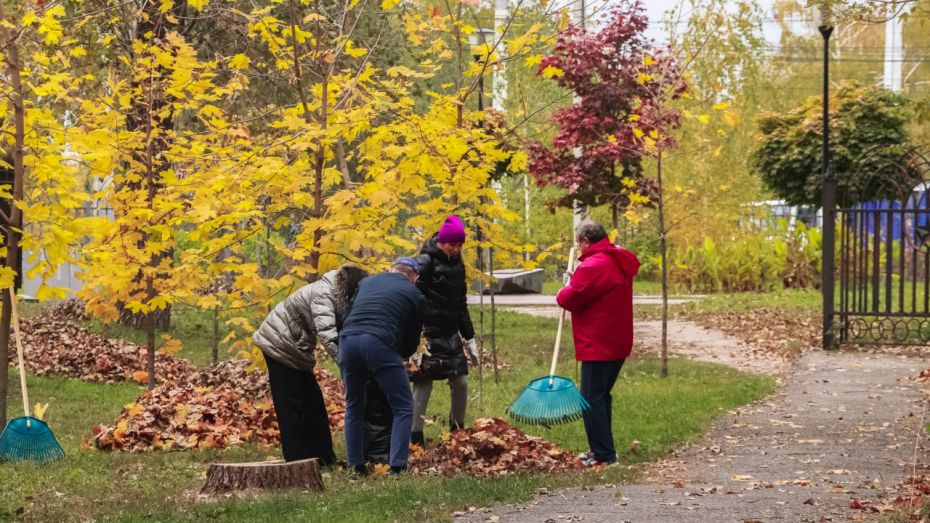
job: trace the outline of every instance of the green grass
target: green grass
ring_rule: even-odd
[[[821,310],[822,300],[820,292],[816,290],[804,290],[787,289],[766,293],[747,292],[743,293],[725,293],[709,295],[689,301],[683,304],[669,305],[669,319],[687,319],[707,313],[738,312],[749,312],[764,307],[769,308],[807,311],[816,313]],[[634,308],[634,320],[656,320],[661,318],[661,305],[646,305],[636,304]]]
[[[882,523],[909,523],[925,521],[930,517],[930,502],[925,501],[919,505],[921,506],[910,509],[906,506],[900,507],[887,514],[883,515],[879,521]]]
[[[780,309],[795,309],[817,311],[821,309],[822,303],[822,297],[819,290],[807,290],[786,289],[765,293],[736,293],[711,295],[688,304],[683,307],[698,312],[726,312],[747,311],[764,307]]]
[[[209,502],[198,501],[196,496],[209,462],[258,460],[277,455],[279,450],[251,448],[196,452],[106,453],[80,447],[94,423],[111,423],[121,408],[142,391],[138,386],[91,384],[68,379],[29,377],[32,400],[51,403],[48,419],[68,455],[63,462],[44,465],[22,463],[0,464],[0,520],[19,518],[34,520],[198,521],[208,519],[231,521],[265,521],[271,518],[308,521],[449,520],[451,512],[469,507],[528,500],[539,487],[554,488],[631,480],[637,464],[662,457],[672,449],[696,438],[715,417],[730,409],[760,399],[775,388],[772,379],[746,375],[719,365],[675,361],[669,379],[658,379],[659,362],[648,359],[629,359],[615,390],[615,430],[621,465],[605,471],[555,475],[521,475],[492,479],[418,477],[376,478],[355,482],[339,471],[326,472],[327,491],[321,494],[281,493]],[[498,314],[498,356],[512,367],[502,372],[499,386],[486,372],[482,384],[476,372],[470,376],[469,423],[476,417],[503,416],[504,409],[531,379],[546,374],[556,321],[503,312]],[[526,431],[577,451],[588,450],[581,422],[548,429],[520,426]],[[426,427],[427,440],[437,440],[449,408],[449,389],[437,382],[427,415],[437,422]],[[564,344],[558,372],[574,378],[575,367],[570,335]],[[345,456],[341,433],[335,433],[337,455]],[[633,439],[642,442],[636,453],[628,450]]]

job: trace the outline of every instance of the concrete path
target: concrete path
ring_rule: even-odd
[[[723,416],[698,443],[683,449],[664,462],[652,466],[642,484],[605,486],[589,490],[569,490],[542,496],[530,503],[481,509],[456,521],[545,522],[577,521],[596,522],[814,522],[860,520],[870,515],[850,508],[850,499],[869,499],[876,503],[884,488],[896,484],[911,471],[914,462],[928,462],[927,436],[920,428],[925,424],[925,393],[914,379],[930,362],[923,358],[876,354],[813,351],[802,357],[789,372],[784,387],[767,401]]]
[[[503,294],[495,296],[495,304],[505,306],[544,306],[557,307],[554,295],[532,294]],[[634,305],[662,305],[661,297],[657,296],[634,296],[633,301]],[[682,296],[669,299],[669,305],[678,305],[699,299],[701,296]],[[467,297],[469,304],[474,305],[479,303],[480,299],[480,295],[474,294]],[[484,295],[486,305],[490,305],[490,295]]]
[[[678,320],[670,320],[668,324],[669,356],[728,365],[745,372],[781,376],[786,373],[791,363],[788,359],[748,345],[743,341],[718,330],[706,328],[694,322]],[[648,354],[654,356],[659,356],[661,345],[661,321],[653,320],[636,320],[634,324],[634,353],[638,355]],[[550,318],[558,318],[562,309],[557,306],[527,307],[510,306],[502,308],[508,311]],[[570,326],[570,313],[567,317]]]

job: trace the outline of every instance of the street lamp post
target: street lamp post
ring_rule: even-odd
[[[479,285],[479,304],[480,345],[482,354],[479,358],[479,385],[483,390],[483,371],[484,329],[484,286],[483,282],[484,270],[484,254],[480,243],[485,239],[480,224],[476,229],[479,244],[477,249],[479,270],[481,277]],[[493,281],[490,290],[491,320],[491,351],[495,382],[499,384],[500,380],[497,364],[496,335],[496,314],[494,284],[493,280],[494,266],[493,247],[489,247],[488,252],[488,259],[489,275]],[[476,62],[480,62],[488,53],[488,48],[496,34],[494,30],[479,28],[469,35],[469,43],[473,51],[473,57]],[[478,81],[478,109],[481,114],[479,125],[483,125],[484,115],[483,93],[484,87],[484,74],[480,71]],[[483,391],[479,393],[479,398],[483,396]]]
[[[824,12],[822,25],[819,26],[819,31],[823,38],[823,90],[822,94],[823,102],[822,125],[822,174],[823,178],[822,197],[823,216],[822,267],[823,333],[823,346],[825,350],[833,347],[833,331],[835,272],[835,211],[837,181],[830,168],[829,129],[829,41],[834,27],[828,24],[828,18]]]

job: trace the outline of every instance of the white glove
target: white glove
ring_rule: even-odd
[[[418,351],[409,359],[418,366],[417,367],[422,366],[422,359],[424,355],[431,356],[429,349],[429,344],[427,343],[423,345],[422,350]]]
[[[563,282],[563,286],[568,285],[573,273],[570,271],[565,271],[563,274],[562,280]]]
[[[471,339],[465,340],[464,345],[466,350],[466,354],[470,362],[474,366],[480,365],[480,361],[479,354],[477,348],[476,340],[473,338]]]

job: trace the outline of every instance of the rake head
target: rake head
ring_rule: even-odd
[[[583,397],[570,379],[558,376],[546,376],[532,380],[521,393],[508,407],[506,411],[514,420],[525,423],[547,426],[570,422],[581,418],[583,411],[587,410],[590,406]]]
[[[46,462],[60,460],[64,457],[64,453],[49,427],[44,421],[31,417],[21,417],[10,420],[0,437],[0,460],[11,461],[29,460],[40,462]]]

